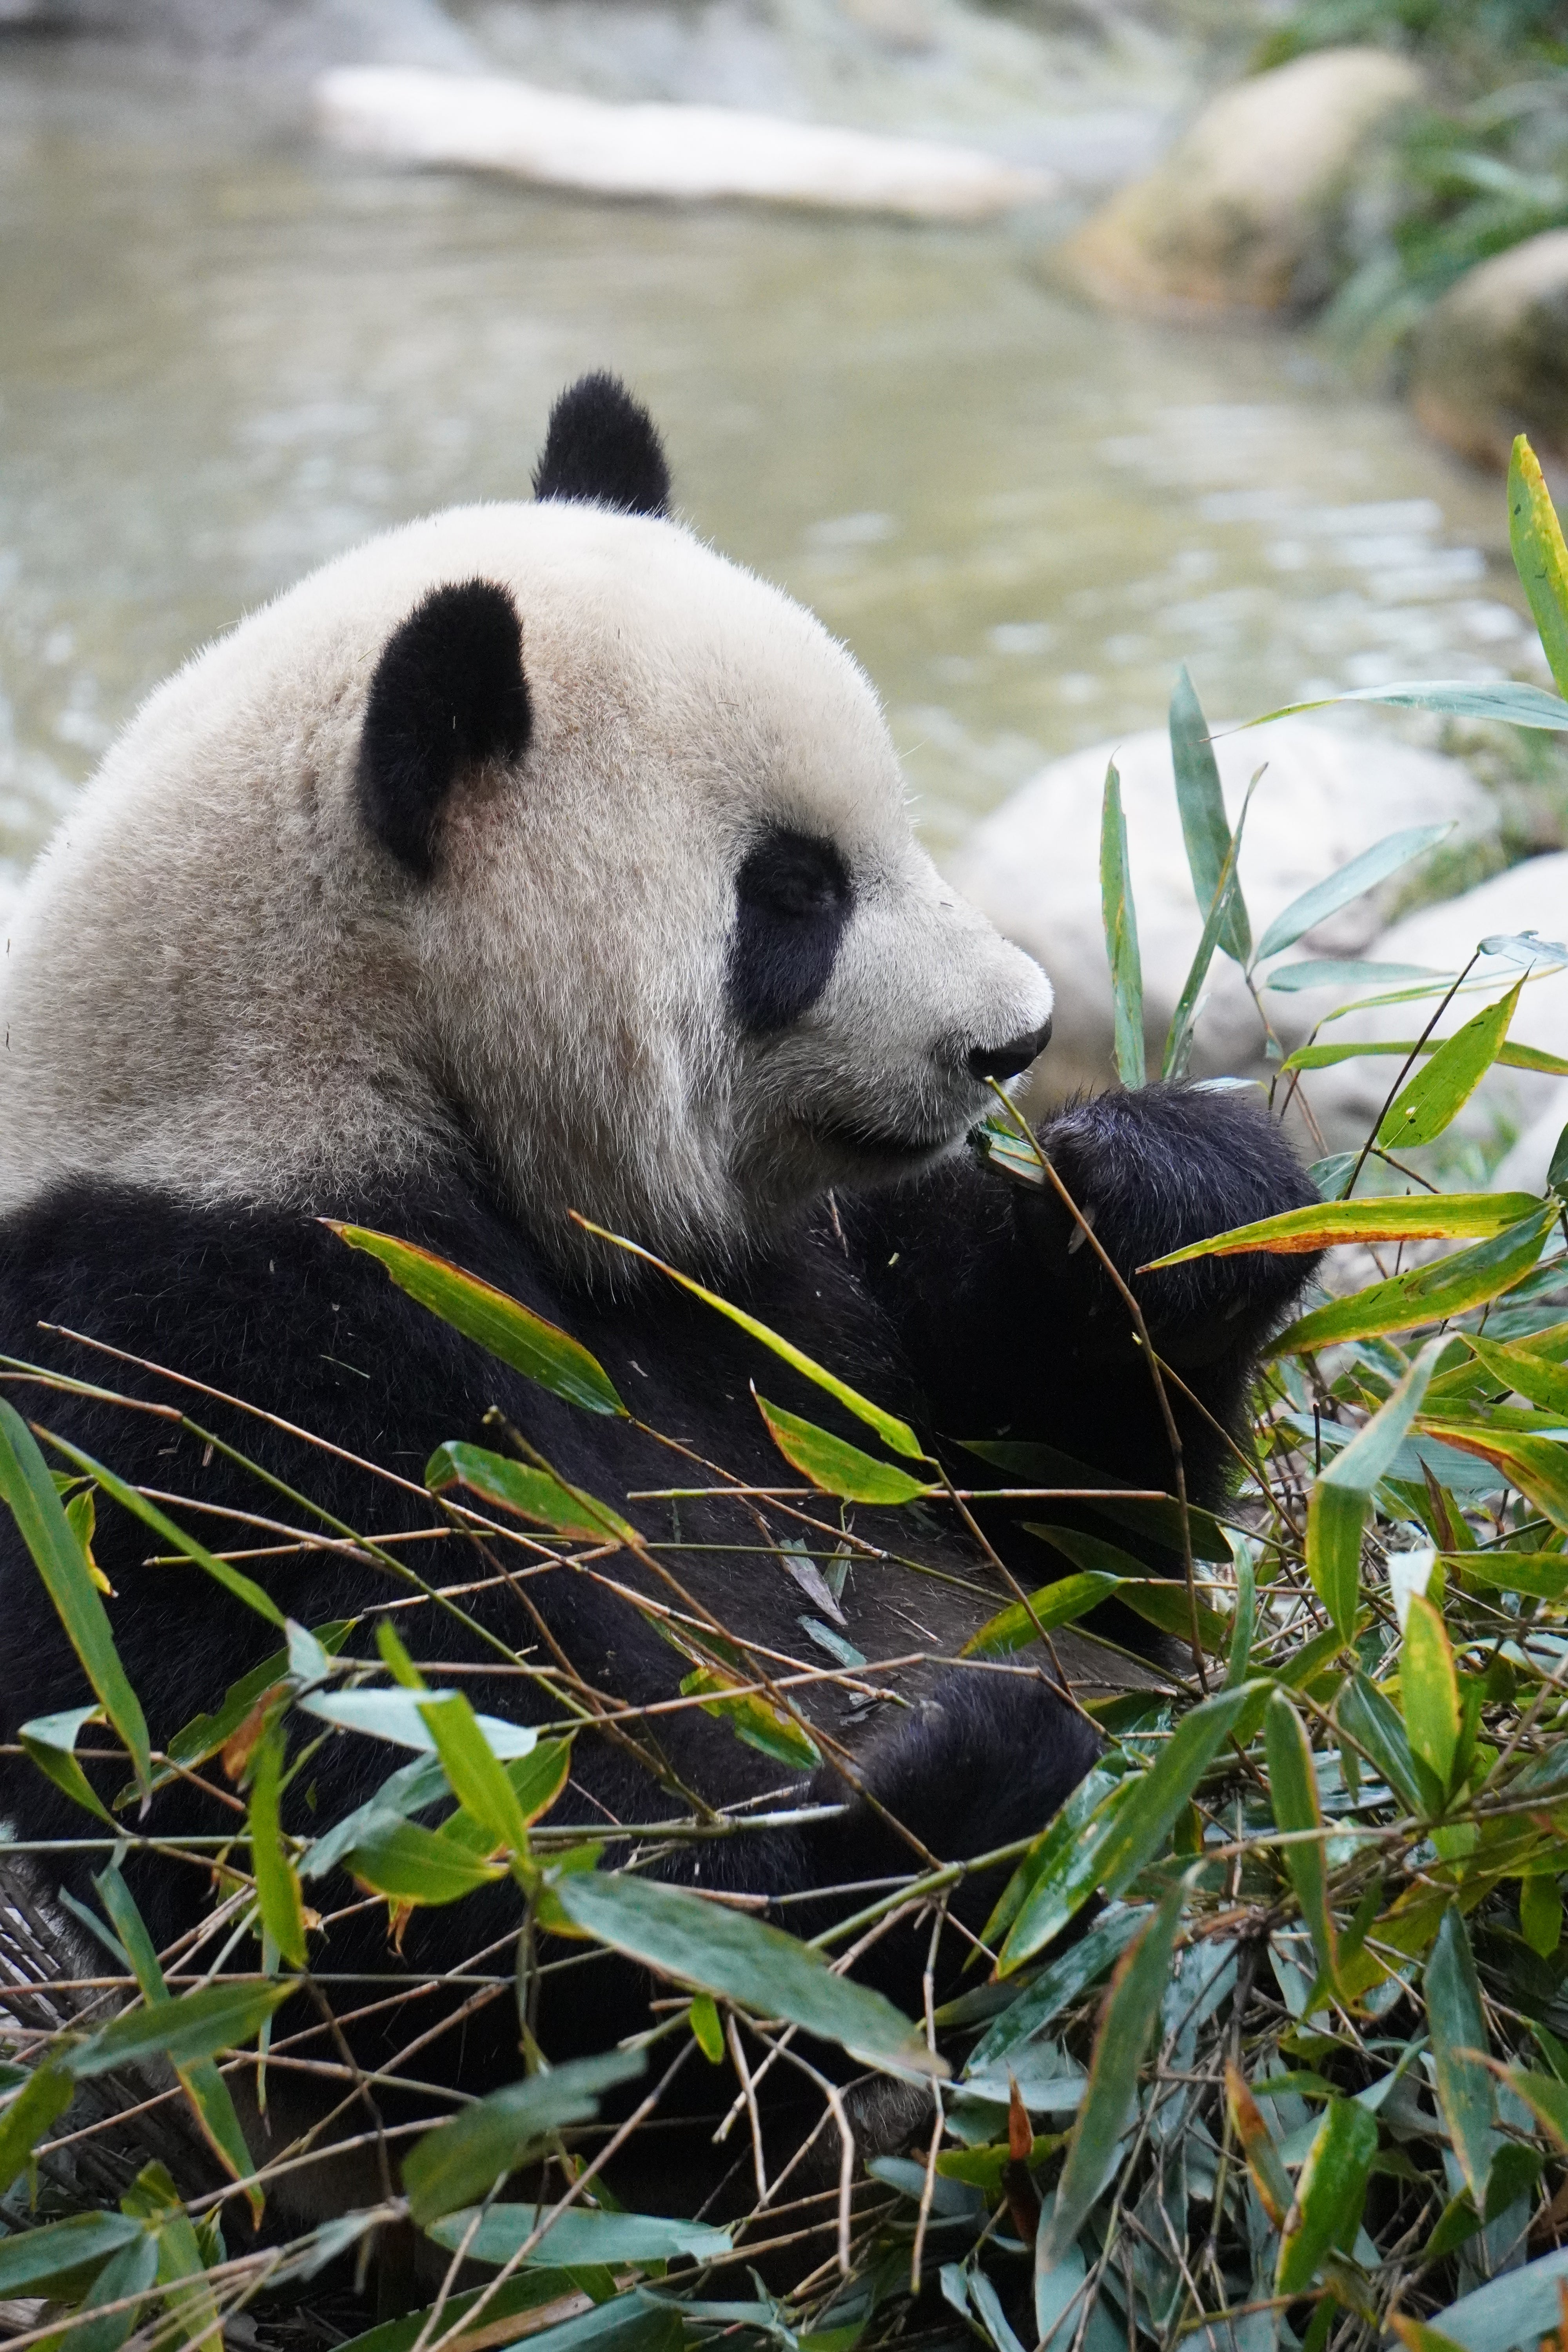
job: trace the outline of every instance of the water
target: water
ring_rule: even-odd
[[[1505,543],[1501,486],[1464,474],[1419,439],[1398,407],[1346,394],[1288,337],[1179,333],[1094,315],[1050,288],[1038,224],[960,232],[742,210],[613,205],[335,157],[261,102],[84,61],[67,48],[15,42],[0,58],[0,858],[19,868],[142,694],[213,633],[335,551],[392,522],[460,499],[522,495],[552,395],[578,371],[607,363],[631,377],[665,426],[683,511],[714,543],[801,594],[853,646],[884,695],[927,833],[939,849],[1049,755],[1158,719],[1184,656],[1212,713],[1262,709],[1315,690],[1409,674],[1496,675],[1526,658]]]

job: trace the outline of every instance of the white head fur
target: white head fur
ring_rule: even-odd
[[[508,1208],[552,1248],[577,1255],[572,1209],[678,1257],[719,1262],[766,1236],[829,1186],[904,1175],[956,1146],[988,1100],[972,1064],[1043,1033],[1052,1000],[1045,976],[943,884],[911,835],[897,760],[872,691],[850,656],[800,607],[658,514],[618,511],[576,499],[459,509],[388,533],[325,567],[209,647],[149,698],[45,851],[13,916],[0,984],[0,1206],[14,1207],[72,1176],[159,1186],[191,1199],[343,1208],[476,1159]],[[367,824],[360,759],[367,701],[387,642],[434,589],[477,581],[505,590],[520,621],[531,726],[521,757],[480,759],[444,796],[428,875],[410,871]],[[730,983],[738,869],[760,838],[779,830],[833,845],[849,881],[848,908],[826,983],[797,1020],[757,1034],[737,1020]]]

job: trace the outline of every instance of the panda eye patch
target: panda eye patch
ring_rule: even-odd
[[[747,853],[737,877],[737,914],[730,948],[729,983],[731,1003],[742,1026],[760,1034],[784,1028],[802,1017],[828,983],[852,901],[849,876],[842,856],[832,843],[782,827],[770,830]]]

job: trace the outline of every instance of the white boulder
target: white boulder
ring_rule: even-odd
[[[502,77],[459,75],[393,66],[339,68],[321,78],[315,91],[318,120],[327,134],[345,148],[433,165],[457,165],[509,173],[526,180],[623,196],[693,200],[731,197],[961,220],[979,219],[1058,193],[1054,174],[1005,163],[976,151],[717,107],[660,103],[613,104]]]
[[[1112,1008],[1100,911],[1099,861],[1102,796],[1107,763],[1114,756],[1120,772],[1144,987],[1145,1025],[1150,1068],[1157,1073],[1163,1040],[1203,929],[1183,842],[1168,736],[1161,728],[1055,761],[982,823],[948,864],[953,880],[1004,933],[1037,957],[1057,989],[1053,1040],[1036,1081],[1042,1098],[1056,1099],[1079,1086],[1101,1087],[1113,1078]],[[1255,940],[1294,898],[1393,831],[1446,819],[1474,838],[1495,826],[1493,804],[1461,763],[1365,729],[1295,718],[1215,737],[1216,765],[1233,824],[1255,772],[1266,768],[1251,803],[1238,862]],[[1194,1076],[1265,1071],[1259,1017],[1236,965],[1216,954],[1192,1057]],[[1365,955],[1381,928],[1390,885],[1333,913],[1275,961]],[[1335,1000],[1317,992],[1266,996],[1276,1031],[1292,1046]]]

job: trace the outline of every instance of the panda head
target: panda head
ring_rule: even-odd
[[[6,1000],[13,1134],[0,1191],[25,1190],[71,1162],[216,1194],[311,1202],[386,1195],[402,1180],[460,1160],[552,1249],[581,1256],[573,1210],[684,1259],[720,1265],[775,1234],[829,1188],[905,1179],[952,1150],[989,1105],[988,1080],[1021,1075],[1047,1037],[1052,992],[1042,973],[945,885],[912,837],[898,762],[874,695],[858,667],[809,614],[668,520],[668,474],[649,418],[611,378],[594,376],[564,394],[553,412],[531,505],[466,509],[397,530],[327,567],[188,666],[142,713],[44,860],[15,931]]]

